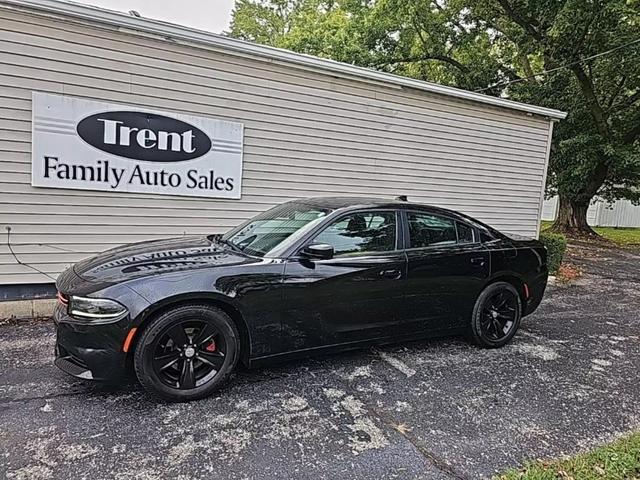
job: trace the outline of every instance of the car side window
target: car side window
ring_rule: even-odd
[[[352,214],[341,218],[329,226],[314,239],[312,243],[321,244],[328,244],[334,246],[334,256],[346,256],[363,254],[369,252],[377,252],[392,251],[396,249],[396,212],[362,212]]]
[[[466,224],[460,222],[456,222],[457,233],[458,239],[458,244],[469,244],[475,242],[475,234],[474,229],[470,226]]]
[[[479,238],[480,242],[484,243],[494,241],[495,239],[494,237],[484,230],[480,229],[479,230]]]
[[[410,241],[410,248],[419,248],[431,246],[455,245],[457,240],[455,221],[447,218],[425,213],[411,212],[407,212]]]

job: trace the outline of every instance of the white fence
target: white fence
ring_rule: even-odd
[[[640,227],[640,206],[633,205],[629,200],[619,200],[611,204],[599,200],[591,204],[587,213],[587,220],[590,226],[625,227]],[[558,197],[554,197],[544,201],[542,212],[542,220],[555,220],[559,206]]]

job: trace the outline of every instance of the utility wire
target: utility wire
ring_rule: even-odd
[[[17,256],[12,247],[10,238],[11,232],[11,227],[6,227],[7,231],[7,246],[9,250],[16,262],[20,265],[25,266],[49,278],[55,282],[56,280],[55,278],[39,269],[33,266],[21,261]]]
[[[497,87],[506,86],[511,84],[529,80],[541,76],[584,63],[593,59],[610,54],[624,48],[640,43],[640,38],[635,40],[611,49],[607,51],[598,53],[588,57],[557,67],[526,77],[504,82],[500,82],[491,86],[475,90],[475,92],[481,92],[493,89]]]
[[[87,253],[85,252],[81,252],[61,247],[56,245],[44,243],[40,243],[24,244],[24,243],[21,245],[36,245],[41,247],[43,246],[62,251],[73,253]]]

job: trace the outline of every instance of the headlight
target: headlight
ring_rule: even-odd
[[[121,304],[113,300],[105,299],[74,296],[70,296],[68,309],[69,315],[77,319],[86,320],[95,323],[107,322],[123,316],[127,313],[127,309]]]

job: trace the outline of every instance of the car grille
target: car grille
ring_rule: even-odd
[[[68,374],[84,379],[93,380],[93,374],[86,364],[80,360],[70,355],[62,348],[58,346],[58,355],[63,355],[67,354],[67,356],[59,356],[54,360],[54,364],[63,371]]]
[[[71,354],[62,346],[58,345],[57,348],[57,357],[62,360],[71,364],[83,370],[87,370],[89,368],[87,364],[82,360],[76,357]]]

